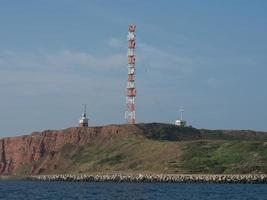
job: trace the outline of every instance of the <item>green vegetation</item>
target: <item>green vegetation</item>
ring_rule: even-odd
[[[181,158],[180,162],[176,163],[177,168],[186,170],[186,172],[191,173],[267,173],[267,149],[264,145],[264,142],[258,141],[206,141],[200,141],[190,142],[183,145],[183,154]]]
[[[179,150],[179,145],[174,142],[158,141],[147,139],[141,136],[137,135],[133,135],[126,138],[112,137],[107,140],[96,140],[92,143],[83,146],[78,148],[74,154],[71,159],[74,162],[66,169],[70,171],[83,172],[94,172],[117,171],[126,171],[130,172],[139,171],[146,171],[163,172],[168,170],[168,164],[171,160],[175,160],[180,151]]]
[[[231,140],[250,141],[267,141],[267,136],[266,132],[259,132],[248,130],[232,130],[234,131],[227,130],[229,131],[221,130],[208,130],[202,129],[204,130],[200,130],[201,136],[202,139],[217,140]]]
[[[91,143],[79,147],[74,145],[68,144],[64,146],[59,152],[47,152],[42,159],[35,163],[40,169],[39,173],[43,174],[54,173],[84,173],[88,172],[92,173],[109,172],[126,172],[137,173],[141,172],[168,173],[209,173],[213,174],[218,173],[267,173],[267,134],[250,131],[220,131],[198,130],[191,127],[180,128],[172,125],[152,123],[154,124],[138,124],[137,126],[141,132],[139,133],[133,132],[123,137],[118,134],[112,134],[105,137],[97,137],[93,139]],[[24,173],[31,168],[27,165],[22,167],[18,173]]]
[[[166,124],[153,123],[149,124],[138,124],[137,126],[143,130],[144,134],[147,138],[161,140],[179,141],[184,140],[200,139],[201,137],[200,131],[199,130],[192,127],[178,127],[174,125]]]

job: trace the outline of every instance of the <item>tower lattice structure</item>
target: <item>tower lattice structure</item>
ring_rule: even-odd
[[[128,38],[127,36],[128,42],[128,54],[127,52],[128,60],[128,78],[126,90],[126,105],[125,118],[128,124],[135,124],[136,120],[136,115],[135,108],[136,110],[135,101],[136,97],[135,78],[135,59],[136,61],[135,52],[135,46],[136,42],[135,39],[136,35],[135,33],[136,29],[136,25],[132,24],[131,23],[128,27]]]

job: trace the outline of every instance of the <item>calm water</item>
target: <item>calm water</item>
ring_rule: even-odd
[[[83,183],[61,182],[41,182],[19,181],[0,181],[0,199],[25,199],[29,200],[34,199],[54,199],[58,200],[73,199],[95,199],[99,200],[106,199],[123,200],[121,199],[132,200],[141,200],[152,199],[167,200],[171,199],[192,200],[229,200],[233,199],[238,200],[267,200],[267,185],[225,185],[203,184],[172,184],[150,183]]]

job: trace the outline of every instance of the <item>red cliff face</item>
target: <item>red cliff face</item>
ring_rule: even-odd
[[[98,137],[106,139],[112,135],[126,135],[130,132],[125,130],[130,126],[123,126],[111,125],[105,127],[83,128],[71,128],[63,130],[57,131],[52,131],[48,130],[40,133],[33,133],[30,135],[16,137],[2,138],[0,141],[0,174],[11,174],[15,172],[23,166],[28,165],[32,169],[27,173],[31,174],[35,174],[40,173],[41,168],[36,166],[37,162],[43,160],[45,153],[50,155],[45,157],[46,160],[42,161],[41,167],[45,168],[50,167],[57,167],[52,165],[51,166],[51,161],[57,159],[56,155],[59,150],[66,144],[71,144],[77,146],[81,146],[90,143],[94,139]],[[134,126],[130,128],[133,130],[138,128]]]

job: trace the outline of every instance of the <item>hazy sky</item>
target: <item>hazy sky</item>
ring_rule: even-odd
[[[18,135],[46,129],[61,129],[78,125],[82,104],[87,102],[91,126],[118,123],[124,123],[125,91],[127,76],[127,25],[134,22],[137,26],[137,64],[137,122],[162,122],[173,123],[178,116],[178,110],[181,105],[186,109],[184,115],[188,123],[198,128],[225,129],[246,129],[267,130],[267,11],[267,1],[263,0],[197,0],[193,1],[155,0],[90,0],[48,0],[44,1],[28,0],[2,0],[0,4],[0,136]]]

